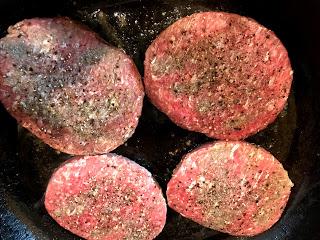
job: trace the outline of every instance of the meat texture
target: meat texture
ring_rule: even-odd
[[[201,12],[181,19],[174,23],[162,32],[152,43],[147,50],[144,64],[145,68],[145,76],[144,80],[146,93],[153,104],[164,113],[175,123],[185,129],[203,133],[212,138],[234,140],[243,139],[263,129],[274,120],[284,107],[290,91],[293,73],[286,49],[274,33],[252,19],[234,14],[222,12]]]
[[[280,162],[273,157],[270,153],[259,147],[240,141],[229,141],[231,142],[218,141],[218,142],[206,144],[186,155],[175,170],[171,180],[169,181],[167,189],[167,195],[168,205],[182,215],[193,220],[206,227],[237,236],[252,236],[260,233],[268,229],[279,220],[288,200],[291,189],[293,185]]]
[[[16,118],[19,123],[52,147],[60,151],[77,155],[90,155],[109,152],[125,142],[133,133],[138,123],[138,119],[141,113],[144,92],[140,76],[132,60],[121,50],[107,44],[93,32],[85,27],[67,18],[35,18],[19,22],[8,29],[9,34],[0,40],[0,100],[12,116]]]
[[[134,162],[124,157],[109,153],[104,155],[96,156],[74,157],[56,170],[48,184],[45,197],[45,206],[48,212],[59,225],[77,235],[89,240],[150,240],[155,238],[163,229],[166,219],[166,203],[160,188],[148,171]]]

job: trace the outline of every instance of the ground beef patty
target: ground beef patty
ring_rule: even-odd
[[[238,236],[250,236],[258,234],[268,229],[278,221],[286,205],[293,185],[289,178],[287,173],[283,168],[280,162],[273,157],[270,153],[263,149],[245,142],[237,141],[225,142],[220,141],[204,145],[185,156],[180,164],[175,170],[172,178],[168,184],[167,193],[168,205],[182,215],[195,221],[205,226],[216,230]]]
[[[135,240],[150,240],[156,237],[163,229],[166,219],[166,203],[160,188],[147,170],[134,162],[124,157],[113,154],[108,154],[104,155],[96,156],[75,157],[56,170],[49,182],[45,197],[45,206],[48,212],[55,220],[59,225],[77,235],[86,239],[103,240],[116,240],[120,239]]]
[[[203,133],[210,137],[221,139],[237,140],[245,138],[264,128],[273,121],[285,105],[290,90],[292,79],[292,70],[286,49],[272,31],[265,28],[252,19],[233,14],[220,12],[202,12],[180,19],[165,30],[154,40],[147,50],[145,61],[145,76],[144,80],[146,92],[152,103],[178,125],[186,129]]]
[[[121,50],[107,44],[94,33],[85,27],[66,18],[40,19],[36,18],[20,22],[8,29],[9,34],[0,40],[0,99],[6,108],[17,120],[20,124],[55,149],[71,154],[83,155],[109,152],[125,142],[133,133],[137,125],[141,111],[144,93],[140,76],[132,60]]]

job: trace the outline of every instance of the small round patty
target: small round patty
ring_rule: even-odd
[[[168,205],[182,215],[206,227],[233,235],[238,236],[252,236],[260,233],[268,229],[278,221],[286,205],[293,185],[287,174],[280,162],[273,157],[270,153],[263,149],[245,142],[237,141],[226,142],[222,141],[207,144],[200,147],[185,156],[175,170],[172,177],[167,186],[167,195]]]
[[[89,240],[120,240],[124,239],[133,240],[150,240],[155,238],[163,229],[166,219],[166,203],[160,188],[147,170],[134,162],[124,157],[109,153],[105,155],[95,156],[74,157],[56,170],[49,182],[45,196],[45,206],[48,212],[56,222],[64,228],[79,236]]]
[[[220,12],[201,12],[178,20],[162,32],[152,43],[147,50],[144,64],[145,68],[144,80],[146,93],[151,101],[159,110],[163,112],[175,123],[185,129],[203,133],[212,138],[234,140],[243,139],[263,129],[274,120],[284,107],[290,91],[293,74],[286,49],[272,31],[267,29],[252,19],[235,14]]]
[[[22,21],[9,28],[8,35],[0,40],[0,100],[11,115],[16,118],[19,123],[50,146],[60,151],[76,155],[91,155],[109,152],[125,142],[133,133],[138,123],[138,119],[141,113],[144,94],[141,78],[133,61],[121,50],[107,44],[93,32],[85,27],[67,18],[35,18]]]

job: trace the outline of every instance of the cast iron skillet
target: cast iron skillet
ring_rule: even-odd
[[[191,1],[187,0],[127,1],[69,1],[1,0],[0,5],[0,32],[3,37],[8,26],[26,18],[39,17],[67,16],[85,23],[109,42],[124,49],[135,61],[141,73],[143,73],[143,61],[146,48],[159,32],[180,17],[199,11],[218,10],[233,12],[252,17],[275,32],[287,47],[294,71],[294,81],[292,91],[286,108],[274,123],[265,130],[246,140],[262,146],[269,150],[283,163],[295,185],[287,207],[280,221],[267,232],[252,238],[237,238],[204,228],[169,209],[167,223],[164,230],[157,239],[181,240],[186,239],[271,239],[278,240],[282,239],[313,240],[320,239],[318,214],[320,210],[320,156],[319,137],[320,103],[318,95],[320,88],[320,30],[318,26],[320,22],[320,5],[317,0],[302,1],[294,0],[223,0]],[[62,240],[79,239],[56,224],[45,211],[43,204],[43,196],[48,179],[56,167],[70,156],[58,153],[35,138],[25,130],[18,127],[16,123],[0,104],[0,239],[53,239]],[[213,141],[203,135],[187,131],[176,126],[165,116],[157,110],[145,99],[142,117],[135,134],[126,144],[118,148],[115,152],[131,158],[151,171],[164,190],[174,168],[184,154],[205,142]]]

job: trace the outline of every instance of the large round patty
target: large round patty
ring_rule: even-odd
[[[287,173],[283,168],[280,162],[273,157],[270,153],[263,149],[245,142],[235,141],[228,142],[221,141],[213,143],[206,144],[186,155],[175,170],[171,180],[169,181],[167,189],[167,195],[168,205],[182,215],[195,221],[205,226],[216,230],[238,236],[250,236],[258,234],[268,229],[278,221],[286,205],[293,185],[289,178]]]
[[[234,14],[221,12],[202,12],[180,19],[163,31],[152,43],[147,50],[145,61],[145,76],[144,80],[146,92],[152,103],[169,117],[176,124],[186,129],[203,133],[210,137],[221,139],[237,140],[245,138],[263,129],[270,123],[274,121],[285,105],[290,90],[292,79],[292,70],[286,49],[272,31],[265,28],[252,19]]]
[[[166,203],[160,188],[148,171],[134,162],[124,157],[113,154],[107,154],[98,156],[74,157],[57,169],[49,182],[45,196],[45,206],[48,212],[59,225],[77,235],[89,240],[121,240],[125,239],[130,240],[150,240],[155,238],[163,229],[166,219]]]
[[[67,18],[40,19],[36,18],[22,21],[8,29],[9,34],[0,40],[0,99],[6,108],[17,120],[20,124],[55,149],[71,154],[83,155],[109,152],[125,142],[133,133],[137,125],[141,112],[144,93],[140,76],[132,60],[121,50],[107,44],[94,33],[85,27]]]

